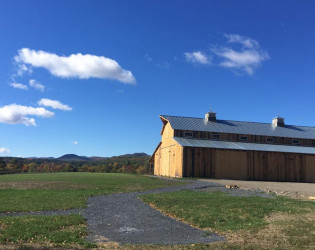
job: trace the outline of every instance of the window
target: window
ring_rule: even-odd
[[[191,132],[185,132],[184,135],[184,137],[193,137],[193,133]]]
[[[239,140],[244,142],[248,141],[248,137],[246,136],[240,136]]]
[[[273,143],[275,141],[273,137],[267,137],[266,140],[266,142],[271,143]]]
[[[292,139],[292,144],[297,145],[301,144],[300,143],[300,140],[298,139]]]
[[[220,134],[218,133],[213,133],[212,135],[212,139],[217,140],[221,139],[220,138]]]

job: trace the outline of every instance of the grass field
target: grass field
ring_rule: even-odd
[[[84,238],[87,234],[84,217],[78,215],[70,215],[66,216],[37,216],[7,217],[0,218],[0,225],[2,229],[0,235],[0,242],[14,244],[17,246],[21,244],[26,245],[30,245],[39,244],[47,247],[52,246],[63,246],[76,245],[84,247],[93,247],[94,245],[87,242]]]
[[[36,211],[66,209],[85,207],[89,196],[122,192],[127,192],[140,191],[181,184],[177,182],[172,182],[154,178],[136,175],[101,173],[49,173],[45,174],[26,174],[0,175],[0,212]],[[5,217],[0,217],[0,248],[15,246],[24,246],[20,249],[33,249],[37,246],[53,247],[57,246],[74,248],[81,247],[89,247],[94,246],[83,239],[86,235],[86,223],[84,219],[81,215],[69,215],[67,216],[25,216],[17,217],[13,216]]]
[[[141,191],[151,189],[159,188],[172,185],[177,185],[178,183],[159,179],[136,175],[101,173],[49,173],[45,174],[26,174],[0,175],[0,212],[36,211],[66,209],[85,207],[88,196],[124,192]]]
[[[228,242],[215,243],[211,245],[211,249],[315,249],[315,203],[282,197],[269,198],[255,197],[239,197],[229,196],[225,193],[217,192],[212,193],[188,191],[179,191],[179,192],[156,194],[141,196],[143,200],[160,210],[169,215],[199,228],[207,229],[211,232],[215,232],[226,237]],[[207,249],[208,245],[198,245],[194,246],[185,246],[184,249],[188,248]]]
[[[212,193],[189,191],[180,191],[176,192],[145,195],[140,198],[166,214],[192,225],[225,236],[228,241],[209,244],[199,244],[180,246],[132,246],[106,245],[107,249],[115,248],[133,250],[138,249],[262,249],[315,249],[315,202],[310,202],[281,197],[270,198],[254,197],[235,197],[219,192]],[[179,185],[180,183],[136,175],[89,173],[50,173],[46,174],[28,174],[6,175],[0,176],[0,212],[25,211],[35,211],[77,208],[86,206],[87,198],[92,195],[137,191],[159,188],[171,185]],[[31,249],[45,247],[67,247],[71,249],[94,247],[84,239],[87,234],[86,227],[86,222],[81,215],[68,215],[66,216],[42,216],[0,217],[0,248],[23,246],[19,249]]]

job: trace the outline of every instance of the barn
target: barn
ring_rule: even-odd
[[[154,166],[154,174],[159,176],[178,177],[195,177],[229,179],[271,181],[310,182],[315,182],[315,127],[286,125],[283,118],[278,116],[269,123],[264,123],[224,120],[216,119],[216,112],[207,112],[204,118],[199,118],[159,115],[163,125],[161,132],[162,139],[150,159],[150,163]]]

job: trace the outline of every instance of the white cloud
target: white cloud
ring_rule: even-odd
[[[78,145],[78,141],[74,141],[72,142],[74,145]]]
[[[38,105],[43,106],[50,107],[54,109],[57,109],[66,111],[70,111],[73,109],[69,106],[64,104],[57,100],[53,100],[44,98],[39,101],[38,100]]]
[[[43,92],[44,92],[45,88],[45,86],[38,82],[34,79],[31,79],[29,82],[29,84],[30,86]]]
[[[35,116],[47,118],[54,116],[54,113],[45,109],[46,108],[39,107],[33,108],[35,107],[24,106],[15,104],[12,104],[1,107],[0,108],[0,123],[15,124],[23,124],[27,126],[36,126],[36,123],[34,118],[28,116]]]
[[[17,75],[20,76],[24,75],[25,72],[28,72],[30,74],[32,73],[32,69],[29,67],[28,67],[24,64],[18,64],[17,67]]]
[[[64,78],[73,78],[86,79],[91,78],[114,79],[124,83],[134,84],[136,81],[131,71],[123,69],[116,61],[106,57],[87,54],[84,55],[80,53],[76,54],[72,54],[69,56],[59,56],[55,54],[39,50],[39,51],[23,48],[18,51],[18,55],[14,57],[15,60],[19,65],[26,65],[25,71],[28,67],[27,66],[46,68],[53,76]],[[23,66],[19,67],[23,69]]]
[[[29,89],[28,88],[27,85],[26,85],[19,83],[11,83],[10,86],[12,86],[14,88],[25,90]]]
[[[0,154],[10,154],[11,151],[9,149],[2,147],[0,147]]]
[[[197,64],[210,64],[210,60],[209,59],[205,54],[200,51],[196,51],[194,52],[188,52],[184,53],[186,60],[186,61]]]
[[[236,34],[225,34],[225,36],[228,40],[228,43],[239,43],[243,45],[244,47],[251,48],[259,48],[259,43],[256,41],[250,38]]]
[[[267,52],[261,49],[259,43],[256,41],[247,37],[233,34],[228,34],[230,35],[225,35],[228,43],[236,43],[241,45],[241,48],[238,49],[234,49],[230,47],[213,47],[212,52],[220,59],[219,65],[223,67],[243,71],[250,75],[254,74],[256,68],[260,66],[263,61],[264,61],[270,58]]]

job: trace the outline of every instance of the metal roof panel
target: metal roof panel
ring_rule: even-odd
[[[172,128],[178,130],[183,130],[196,131],[209,132],[228,133],[239,134],[256,135],[267,136],[284,137],[306,139],[315,139],[315,127],[298,126],[290,125],[286,125],[283,127],[276,126],[269,123],[246,122],[242,121],[220,120],[215,121],[217,122],[208,121],[203,118],[179,117],[177,116],[161,115],[162,118],[169,121]]]
[[[256,151],[260,151],[277,152],[292,153],[311,154],[315,154],[315,147],[291,146],[268,144],[247,143],[241,142],[216,141],[211,140],[189,139],[181,137],[174,137],[174,140],[182,146],[185,147],[201,147],[206,148],[229,149],[235,150]]]

